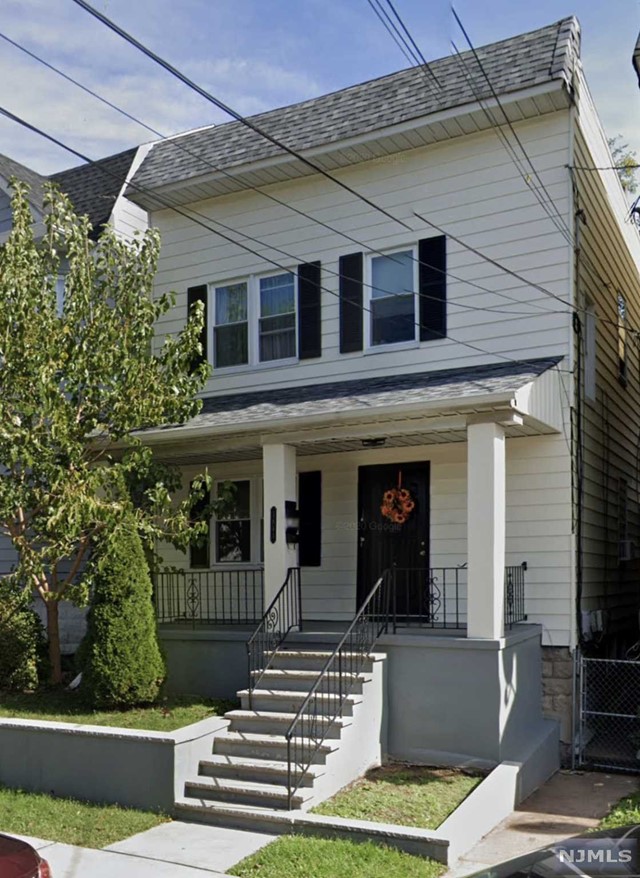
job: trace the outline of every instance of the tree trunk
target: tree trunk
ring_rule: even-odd
[[[47,623],[48,645],[48,650],[50,666],[50,682],[54,685],[58,685],[62,683],[62,676],[60,642],[59,619],[59,602],[54,600],[45,601]]]

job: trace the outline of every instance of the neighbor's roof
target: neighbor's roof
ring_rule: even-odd
[[[76,212],[81,215],[87,215],[93,227],[95,236],[108,221],[111,215],[115,202],[125,183],[137,150],[133,148],[90,164],[86,164],[52,175],[49,179],[57,184],[69,196]]]
[[[237,394],[225,394],[204,399],[202,411],[180,429],[201,428],[230,428],[235,431],[267,422],[345,413],[376,415],[376,408],[415,405],[466,398],[472,403],[474,398],[515,392],[561,361],[561,357],[556,357],[417,373],[413,374],[324,383]]]
[[[30,189],[30,194],[29,201],[41,212],[43,205],[44,186],[47,181],[46,177],[41,175],[24,165],[4,155],[0,154],[0,177],[8,182],[14,177],[28,185]]]
[[[297,151],[329,144],[382,129],[491,96],[491,89],[471,52],[464,52],[461,57],[450,56],[429,63],[441,87],[436,84],[424,67],[414,67],[316,98],[253,116],[251,120],[271,135]],[[212,168],[228,168],[281,155],[282,150],[239,122],[235,121],[184,134],[155,144],[134,177],[135,186],[151,189],[184,181],[212,172]],[[494,90],[502,95],[561,79],[570,87],[575,62],[580,50],[580,28],[576,18],[569,17],[551,25],[479,48],[478,56]]]

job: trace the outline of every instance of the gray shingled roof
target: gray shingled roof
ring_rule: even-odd
[[[201,413],[187,423],[186,428],[210,427],[214,428],[227,427],[240,430],[255,423],[350,412],[361,415],[368,412],[374,415],[377,408],[389,406],[426,403],[486,395],[512,392],[529,383],[559,362],[562,357],[556,357],[402,375],[325,383],[238,394],[227,394],[204,399]]]
[[[444,57],[430,64],[443,88],[435,87],[422,67],[414,67],[313,99],[253,116],[252,120],[271,135],[299,151],[357,136],[491,96],[491,91],[471,52],[465,52],[463,66],[457,56]],[[282,150],[236,121],[191,132],[155,144],[133,178],[137,186],[150,189],[187,180],[211,172],[213,167],[227,168],[280,155]],[[580,31],[577,19],[571,17],[537,30],[479,48],[478,55],[496,92],[503,94],[558,80],[570,85],[575,61],[579,55]]]
[[[30,202],[40,211],[42,212],[44,188],[47,178],[7,156],[0,154],[0,176],[8,181],[14,177],[27,184],[30,188]]]
[[[108,222],[116,200],[123,187],[137,151],[136,147],[91,164],[87,164],[54,174],[49,178],[54,182],[69,196],[76,212],[82,215],[87,215],[94,229],[94,237],[98,235],[102,227]]]

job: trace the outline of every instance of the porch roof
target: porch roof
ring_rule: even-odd
[[[561,356],[522,361],[512,361],[453,369],[292,386],[253,392],[217,395],[204,399],[201,413],[183,425],[166,427],[145,431],[146,439],[153,444],[170,442],[179,445],[192,438],[220,436],[237,438],[252,433],[251,446],[255,447],[257,433],[273,433],[345,422],[378,424],[446,413],[467,413],[518,408],[517,401],[527,395],[522,393],[561,361]],[[542,432],[552,432],[556,428],[547,426]]]

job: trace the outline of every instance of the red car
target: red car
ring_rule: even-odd
[[[50,868],[47,862],[39,856],[38,852],[27,843],[15,838],[0,834],[0,878],[52,878]]]

